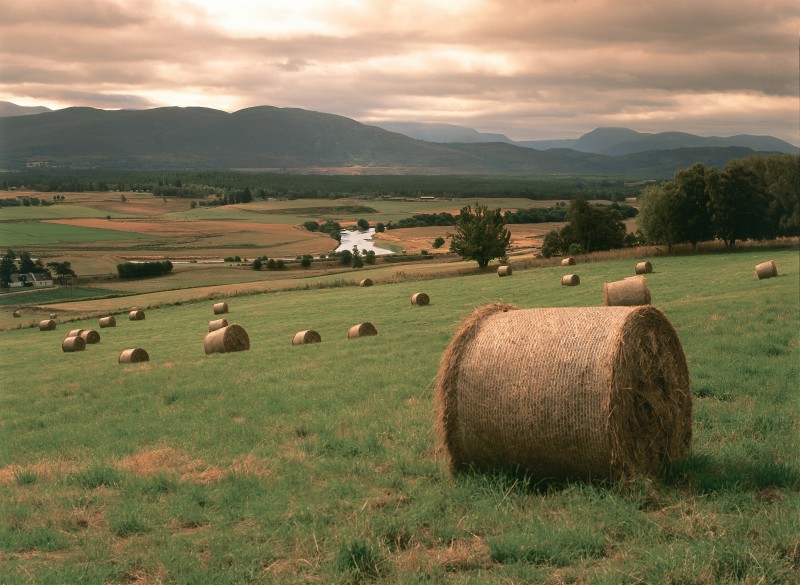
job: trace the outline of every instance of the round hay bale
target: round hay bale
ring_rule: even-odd
[[[353,339],[361,337],[370,336],[375,336],[378,334],[377,330],[373,324],[369,322],[364,322],[353,326],[349,328],[348,333],[348,339]]]
[[[773,260],[769,260],[769,261],[758,264],[755,267],[755,271],[756,275],[759,280],[772,277],[777,277],[778,275],[776,264]]]
[[[249,337],[244,328],[237,324],[232,324],[216,330],[207,334],[204,340],[204,349],[206,354],[235,352],[249,350],[250,346]]]
[[[513,271],[512,270],[511,266],[507,265],[503,265],[505,266],[500,266],[497,271],[498,276],[503,277],[507,276],[511,276]]]
[[[366,279],[361,280],[359,284],[359,286],[364,287],[368,287],[373,286],[374,283],[373,283],[372,279],[368,278],[364,278]]]
[[[635,265],[635,274],[639,275],[644,274],[652,273],[653,270],[652,265],[648,260],[644,262],[640,262]]]
[[[116,327],[116,320],[114,316],[109,316],[99,319],[99,327],[101,328]]]
[[[651,297],[649,289],[643,276],[631,277],[622,280],[609,283],[604,283],[604,304],[607,306],[630,306],[649,305],[651,302]]]
[[[424,306],[429,305],[430,301],[430,296],[423,292],[419,292],[412,295],[411,300],[412,305]]]
[[[119,354],[118,361],[119,364],[128,363],[140,363],[149,361],[149,356],[146,350],[142,348],[133,348],[124,350]]]
[[[20,311],[19,310],[15,310],[14,312],[13,310],[13,317],[18,318],[20,318],[22,315]]]
[[[221,302],[213,305],[213,310],[214,314],[223,314],[228,313],[228,306],[226,302]]]
[[[212,332],[225,327],[229,325],[227,319],[221,318],[222,319],[213,320],[208,323],[208,332]]]
[[[86,344],[85,340],[79,336],[67,336],[62,342],[62,348],[63,352],[72,352],[81,351],[85,350]]]
[[[617,480],[636,473],[655,475],[668,463],[685,457],[690,450],[692,404],[688,368],[678,335],[664,315],[654,307],[606,307],[522,309],[500,304],[480,308],[463,323],[442,357],[435,392],[438,414],[437,429],[452,471],[502,469],[523,471],[541,479]]]
[[[39,329],[42,331],[56,330],[56,324],[55,320],[49,319],[47,320],[43,320],[39,322]]]
[[[50,315],[49,313],[49,318],[52,319],[57,319],[57,314],[55,313],[51,313]]]
[[[67,337],[78,336],[85,330],[81,328],[78,329],[74,329],[69,331],[67,335]]]
[[[561,286],[576,286],[580,284],[580,277],[576,274],[570,274],[562,276],[561,281]]]
[[[561,266],[571,266],[576,264],[575,258],[573,257],[566,257],[561,260]]]
[[[321,343],[321,338],[320,334],[316,331],[312,330],[306,330],[296,333],[293,337],[292,342],[292,346],[313,343]]]
[[[134,310],[130,311],[129,316],[129,320],[136,321],[145,319],[145,313],[141,310],[136,309],[138,310]]]
[[[100,342],[100,335],[97,331],[93,330],[83,330],[79,336],[84,340],[86,344],[96,344]]]

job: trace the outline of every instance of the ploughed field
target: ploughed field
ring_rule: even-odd
[[[519,583],[790,583],[800,581],[800,348],[800,279],[797,249],[764,249],[692,256],[650,258],[654,271],[645,275],[653,301],[678,331],[687,358],[693,393],[693,444],[690,456],[657,478],[634,478],[619,484],[553,483],[497,471],[450,476],[435,430],[434,386],[440,359],[463,318],[477,307],[502,300],[524,308],[602,305],[603,284],[633,275],[636,258],[514,270],[512,277],[499,278],[495,272],[416,281],[374,278],[375,287],[346,286],[225,296],[230,312],[215,316],[210,299],[145,309],[146,319],[132,322],[119,311],[116,327],[99,329],[97,318],[58,323],[53,332],[27,328],[0,333],[0,581],[19,583],[357,583]],[[245,328],[250,340],[249,351],[206,355],[202,346],[210,321],[222,317]],[[101,342],[73,354],[61,351],[63,335],[73,328],[96,328]],[[144,347],[151,361],[118,365],[121,350]],[[758,281],[753,266],[772,258],[780,276]],[[320,333],[321,343],[292,346],[293,335],[308,328]],[[378,335],[348,340],[349,327],[369,321]],[[423,291],[431,297],[428,306],[411,305],[411,295]],[[579,274],[579,286],[561,286],[562,275]]]

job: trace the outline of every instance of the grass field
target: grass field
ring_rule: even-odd
[[[502,299],[522,307],[601,305],[603,283],[633,274],[632,260],[587,263],[568,268],[582,277],[579,287],[560,287],[561,267],[516,270],[512,278],[499,278],[493,273],[415,282],[269,293],[230,298],[228,320],[246,328],[252,344],[249,352],[206,356],[202,348],[207,322],[213,318],[210,300],[150,310],[143,322],[119,318],[117,328],[100,330],[101,342],[81,353],[62,353],[59,345],[67,327],[96,327],[96,320],[60,325],[56,331],[21,330],[0,333],[2,385],[0,392],[0,583],[588,583],[794,583],[800,581],[800,348],[800,279],[797,249],[651,259],[656,272],[647,276],[653,299],[676,327],[686,351],[694,392],[694,443],[692,455],[655,480],[640,478],[616,486],[576,482],[550,486],[501,473],[449,476],[435,438],[432,395],[439,359],[461,320],[476,307]],[[151,353],[147,364],[120,366],[115,362],[121,349],[139,346]],[[758,282],[752,268],[767,255],[778,263],[780,277]],[[346,340],[348,326],[367,320],[377,325],[378,337]],[[321,332],[321,344],[291,347],[292,334],[308,327]],[[412,307],[409,297],[420,289],[431,295],[431,306]]]

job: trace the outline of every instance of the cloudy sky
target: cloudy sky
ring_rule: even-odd
[[[795,0],[49,0],[0,0],[0,100],[59,108],[78,105],[109,109],[169,106],[203,106],[230,111],[258,105],[302,108],[343,115],[364,122],[391,120],[452,123],[522,139],[574,138],[599,126],[625,126],[643,132],[678,130],[704,135],[770,134],[797,144],[800,140],[799,88],[800,3]]]

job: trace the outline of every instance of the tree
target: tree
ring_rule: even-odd
[[[737,240],[753,238],[760,239],[769,236],[771,231],[769,224],[769,201],[765,187],[757,175],[740,160],[734,160],[726,165],[725,170],[721,173],[712,168],[707,175],[707,189],[710,201],[711,217],[715,236],[723,240],[730,247],[734,247]]]
[[[11,275],[16,273],[16,267],[15,263],[16,255],[13,250],[7,248],[7,251],[0,261],[0,287],[7,288],[10,284],[10,279]]]
[[[582,252],[592,252],[624,247],[626,229],[618,212],[605,206],[591,205],[583,198],[578,198],[571,201],[568,214],[569,222],[561,231],[562,250],[578,250]]]
[[[253,269],[256,270],[261,270],[261,269],[263,265],[263,261],[260,259],[255,259],[252,264]]]
[[[28,252],[23,251],[19,253],[18,268],[18,272],[21,274],[25,274],[29,273],[36,272],[37,268],[36,263],[32,259]]]
[[[127,202],[127,199],[124,194],[121,194],[120,196],[120,200],[123,204]]]
[[[563,243],[559,230],[554,230],[547,233],[544,239],[541,251],[542,257],[549,258],[562,252],[562,247]]]
[[[365,263],[370,265],[374,265],[376,262],[376,254],[374,250],[368,250],[363,253]]]
[[[432,246],[435,250],[443,246],[445,242],[445,239],[441,237],[438,237],[433,241]]]
[[[385,231],[386,227],[384,223],[382,222],[377,222],[376,227],[375,229],[376,233],[381,233]]]
[[[357,221],[357,227],[362,230],[367,230],[371,227],[370,226],[369,222],[365,219],[362,218]]]
[[[492,259],[505,256],[511,240],[511,234],[505,227],[499,207],[491,211],[484,205],[476,204],[474,208],[469,205],[461,209],[455,226],[456,231],[449,235],[451,239],[450,250],[458,254],[465,260],[475,260],[481,268],[485,268]]]
[[[309,255],[304,255],[301,259],[300,263],[301,267],[305,268],[309,268],[311,266],[312,262],[312,257]]]
[[[360,268],[364,266],[363,259],[361,253],[356,245],[354,245],[352,251],[352,268]]]

